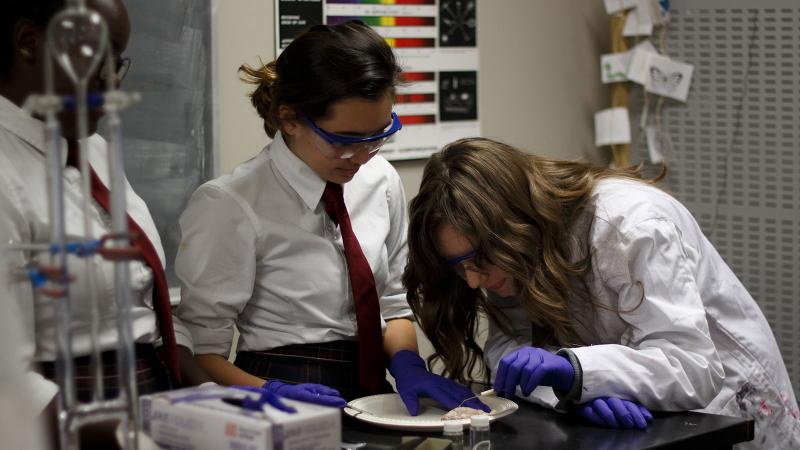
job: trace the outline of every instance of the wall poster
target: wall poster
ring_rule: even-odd
[[[360,20],[374,28],[394,50],[404,70],[405,84],[398,89],[395,109],[403,124],[403,130],[381,150],[381,154],[389,160],[425,158],[449,142],[460,138],[480,135],[477,98],[478,78],[478,51],[476,39],[476,0],[276,0],[276,55],[291,42],[294,36],[311,26],[322,23],[333,25],[352,20]]]

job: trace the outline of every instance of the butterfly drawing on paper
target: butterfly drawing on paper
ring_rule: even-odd
[[[650,71],[652,86],[654,91],[669,93],[674,92],[680,84],[683,78],[683,74],[680,72],[664,73],[662,70],[655,66],[651,66]]]

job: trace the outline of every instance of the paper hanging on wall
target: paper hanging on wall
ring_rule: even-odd
[[[654,25],[662,25],[668,22],[667,10],[664,9],[658,0],[639,0],[639,2],[647,2],[649,7],[650,17]]]
[[[637,0],[636,4],[636,8],[627,14],[623,30],[623,36],[629,37],[634,36],[648,36],[652,35],[653,29],[657,19],[660,23],[660,11],[657,9],[653,9],[653,5],[652,0]],[[654,13],[658,12],[658,20]]]
[[[658,130],[655,125],[647,125],[645,129],[646,138],[648,150],[651,162],[655,164],[661,163],[664,159],[658,134]]]
[[[631,143],[631,137],[629,117],[627,108],[621,107],[616,108],[611,108],[600,111],[595,114],[596,147],[608,145]]]
[[[608,14],[614,14],[621,11],[635,7],[637,4],[637,0],[604,0],[606,10]]]
[[[615,53],[605,54],[601,56],[601,78],[603,83],[610,83],[627,81],[628,79],[627,73],[630,59],[630,52],[624,52],[620,53]]]
[[[670,6],[668,0],[652,0],[657,3],[653,10],[657,12],[655,15],[655,23],[658,24],[664,25],[670,22]]]
[[[645,83],[645,90],[648,92],[686,102],[693,72],[693,65],[680,62],[661,55],[653,54],[649,54],[647,58],[648,76]]]
[[[649,40],[645,40],[629,51],[630,55],[630,61],[627,72],[627,78],[639,84],[644,85],[648,77],[647,67],[648,61],[648,55],[653,54],[658,54],[658,51],[653,44]]]

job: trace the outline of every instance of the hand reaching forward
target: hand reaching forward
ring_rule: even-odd
[[[499,364],[495,380],[494,389],[497,394],[509,398],[514,396],[518,385],[524,396],[528,397],[537,386],[550,386],[559,391],[570,391],[574,380],[574,369],[571,363],[567,358],[537,347],[523,347],[503,357]]]
[[[653,421],[653,416],[645,407],[636,402],[613,397],[600,397],[579,406],[579,411],[580,415],[593,424],[604,427],[629,429],[633,428],[644,429]]]
[[[415,417],[419,412],[419,397],[429,397],[441,404],[447,411],[460,406],[464,406],[489,412],[490,408],[478,400],[469,389],[447,378],[429,372],[424,362],[417,353],[407,350],[402,350],[395,354],[389,364],[389,370],[395,379],[397,390],[410,414]]]

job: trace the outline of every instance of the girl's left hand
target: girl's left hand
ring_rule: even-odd
[[[604,427],[629,429],[633,428],[644,429],[653,421],[653,416],[646,408],[639,403],[614,397],[600,397],[579,406],[579,411],[580,415],[593,424]]]
[[[568,392],[572,387],[574,379],[574,369],[571,363],[567,358],[536,347],[523,347],[502,358],[499,363],[494,385],[494,389],[497,394],[512,399],[519,385],[523,396],[529,396],[534,389],[539,386],[550,386],[559,391]]]

